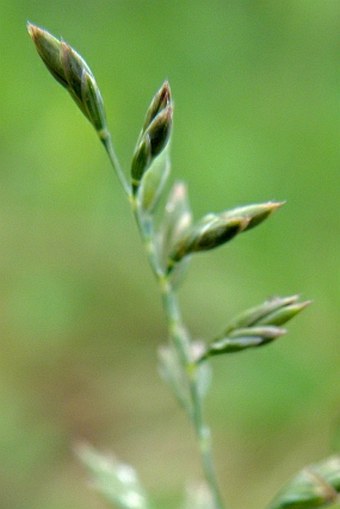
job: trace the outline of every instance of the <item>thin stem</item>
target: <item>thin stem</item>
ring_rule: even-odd
[[[135,196],[130,196],[130,201],[135,219],[140,233],[150,266],[158,282],[163,278],[164,272],[159,262],[159,259],[157,255],[154,237],[154,232],[153,223],[151,217],[147,214],[143,215],[143,218],[140,214]]]
[[[203,418],[201,400],[199,393],[196,379],[197,365],[193,365],[192,374],[190,382],[190,389],[193,405],[194,412],[193,415],[193,423],[195,427],[201,457],[202,465],[206,480],[209,486],[214,499],[216,509],[223,509],[224,505],[218,484],[212,453],[212,445],[210,429],[205,423]]]
[[[190,345],[186,333],[181,314],[176,296],[166,275],[161,283],[160,281],[164,309],[166,317],[170,339],[173,343],[176,349],[182,364],[183,369],[187,376],[189,383],[189,376],[188,378],[189,369],[188,369],[191,364],[190,353]],[[192,419],[194,412],[191,412]]]
[[[128,197],[132,196],[131,195],[131,188],[127,180],[123,170],[121,166],[115,151],[112,141],[110,132],[108,130],[104,130],[98,133],[101,141],[102,142],[109,157],[112,166],[124,190]]]
[[[161,265],[156,244],[156,239],[152,217],[148,214],[140,214],[136,198],[132,194],[130,186],[121,167],[113,146],[110,133],[106,131],[100,132],[100,138],[108,154],[109,158],[122,186],[130,201],[135,218],[151,268],[159,284],[170,337],[178,354],[183,370],[186,375],[191,402],[189,414],[197,437],[204,475],[214,500],[215,509],[225,509],[217,481],[212,454],[210,431],[203,418],[201,402],[198,386],[197,374],[198,366],[191,361],[190,344],[186,334],[175,292],[164,269]]]
[[[190,414],[192,423],[197,437],[198,443],[204,475],[213,497],[216,509],[224,509],[224,505],[217,481],[212,452],[211,436],[209,427],[205,424],[202,411],[201,398],[199,394],[197,375],[197,365],[192,362],[190,356],[189,346],[186,337],[182,335],[184,330],[177,300],[171,285],[162,286],[167,290],[163,294],[163,302],[171,338],[182,362],[183,367],[187,376],[192,406],[192,410]]]
[[[216,509],[224,509],[223,500],[218,485],[212,454],[212,449],[210,431],[203,418],[201,400],[198,387],[197,372],[198,368],[196,364],[192,362],[190,351],[190,345],[186,335],[184,326],[179,306],[174,289],[172,287],[168,277],[160,265],[156,250],[153,223],[151,217],[147,216],[142,219],[138,213],[138,208],[133,200],[133,206],[136,219],[151,267],[157,279],[160,286],[163,301],[163,305],[167,320],[169,335],[178,354],[183,370],[186,375],[191,401],[191,406],[189,414],[197,437],[198,443],[204,475],[213,497]]]

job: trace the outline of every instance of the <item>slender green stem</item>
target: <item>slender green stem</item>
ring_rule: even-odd
[[[100,133],[100,138],[108,154],[109,158],[122,186],[130,201],[135,218],[151,268],[159,284],[162,296],[163,305],[166,316],[170,339],[175,347],[187,380],[191,401],[189,413],[197,438],[204,475],[214,500],[215,509],[225,509],[218,485],[212,454],[210,431],[203,418],[201,400],[199,393],[197,375],[198,365],[192,361],[189,342],[186,333],[176,295],[168,276],[160,261],[156,244],[154,228],[152,217],[147,214],[141,215],[135,198],[132,194],[130,186],[127,181],[114,149],[109,131]]]
[[[130,200],[131,204],[133,213],[140,233],[150,266],[156,278],[159,282],[163,277],[164,272],[159,262],[159,257],[158,259],[154,238],[154,233],[153,222],[150,216],[146,214],[142,217],[139,212],[136,198],[131,195]]]
[[[184,329],[178,304],[176,297],[170,285],[163,286],[166,290],[163,294],[163,302],[165,311],[167,318],[170,336],[177,350],[187,376],[189,389],[191,398],[191,420],[197,437],[198,443],[204,475],[213,497],[216,509],[224,509],[224,505],[218,484],[212,454],[212,447],[209,427],[205,424],[202,411],[201,398],[199,394],[197,379],[197,365],[191,361],[189,346],[186,338],[183,334]]]
[[[218,484],[212,453],[212,445],[210,429],[205,423],[203,418],[201,400],[198,392],[198,388],[195,376],[197,372],[197,365],[194,365],[191,374],[190,389],[193,405],[194,412],[193,415],[193,421],[198,441],[203,469],[206,480],[209,486],[214,499],[216,509],[223,509],[224,505]]]
[[[108,155],[113,168],[124,190],[128,197],[132,196],[131,195],[131,188],[127,180],[124,172],[121,166],[115,151],[112,141],[110,132],[108,130],[104,130],[99,133],[100,140],[103,144]]]
[[[204,475],[213,497],[216,509],[224,509],[224,506],[218,485],[216,475],[212,454],[210,431],[203,418],[201,400],[198,388],[197,372],[198,368],[191,358],[190,348],[177,299],[168,277],[160,265],[155,244],[155,238],[152,219],[147,216],[142,220],[135,205],[134,207],[135,217],[143,240],[150,264],[160,286],[168,327],[170,338],[174,345],[182,365],[183,370],[186,375],[191,401],[191,406],[189,414],[197,437],[201,458]]]
[[[182,364],[183,369],[189,381],[189,366],[191,365],[190,346],[182,319],[176,296],[172,288],[167,276],[164,276],[164,280],[160,282],[163,302],[163,306],[166,316],[170,339],[173,343],[176,349]],[[192,413],[192,419],[193,417],[193,411]]]

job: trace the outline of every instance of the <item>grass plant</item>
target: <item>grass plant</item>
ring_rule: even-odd
[[[133,213],[150,266],[159,288],[168,330],[168,343],[159,348],[159,371],[183,409],[192,425],[201,459],[203,480],[198,483],[198,487],[189,492],[185,507],[192,509],[223,509],[231,507],[225,501],[217,480],[213,456],[211,432],[205,418],[203,404],[209,388],[210,373],[215,356],[224,356],[267,345],[278,339],[287,332],[283,326],[308,306],[310,302],[301,300],[298,295],[275,297],[241,313],[229,322],[220,333],[206,340],[195,341],[184,322],[177,295],[192,256],[222,246],[261,224],[282,206],[284,202],[268,201],[207,214],[197,220],[193,218],[185,182],[174,182],[168,191],[170,172],[170,145],[173,115],[173,101],[169,83],[165,81],[154,96],[147,110],[131,161],[130,171],[126,172],[120,165],[106,120],[104,104],[99,88],[92,72],[82,57],[69,45],[38,26],[28,23],[28,31],[42,60],[55,79],[66,89],[95,130],[106,151]],[[148,509],[154,505],[141,484],[134,469],[116,460],[102,455],[89,446],[82,446],[77,452],[92,474],[94,484],[113,507],[119,506],[126,509]],[[268,504],[268,509],[299,509],[320,508],[336,502],[340,489],[340,456],[334,456],[304,469]]]

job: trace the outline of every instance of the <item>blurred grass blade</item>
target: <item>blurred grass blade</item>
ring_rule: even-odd
[[[119,462],[113,458],[100,454],[94,449],[87,445],[83,444],[76,447],[76,453],[92,475],[92,484],[95,489],[103,495],[106,499],[114,508],[118,505],[123,509],[149,509],[149,505],[144,490],[141,485],[133,468],[125,464]]]
[[[310,466],[301,471],[286,487],[282,489],[274,500],[268,507],[268,509],[313,509],[325,507],[337,502],[339,500],[340,488],[340,456],[333,456],[320,463]]]

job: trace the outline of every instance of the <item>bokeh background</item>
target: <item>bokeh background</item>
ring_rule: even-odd
[[[263,508],[284,482],[305,464],[325,458],[336,449],[339,435],[340,225],[339,221],[340,115],[340,3],[335,0],[288,0],[284,2],[252,0],[140,0],[54,1],[2,0],[0,6],[1,117],[0,130],[0,297],[1,301],[0,410],[0,505],[2,509],[101,509],[107,505],[86,486],[87,475],[71,451],[75,443],[85,440],[135,466],[157,506],[164,509],[180,507],[185,482],[201,477],[192,431],[167,388],[158,377],[156,349],[165,339],[165,328],[157,288],[150,273],[126,201],[94,132],[62,88],[52,80],[37,56],[24,27],[28,19],[67,39],[90,63],[104,96],[109,122],[120,158],[127,168],[148,102],[166,77],[170,80],[175,100],[175,123],[172,144],[173,178],[187,180],[195,216],[251,202],[272,199],[287,200],[287,205],[265,224],[226,247],[194,259],[180,295],[185,316],[195,336],[208,339],[220,331],[232,315],[273,295],[299,293],[314,304],[291,324],[289,335],[266,349],[215,360],[214,379],[205,410],[215,437],[215,453],[221,487],[233,508]]]

